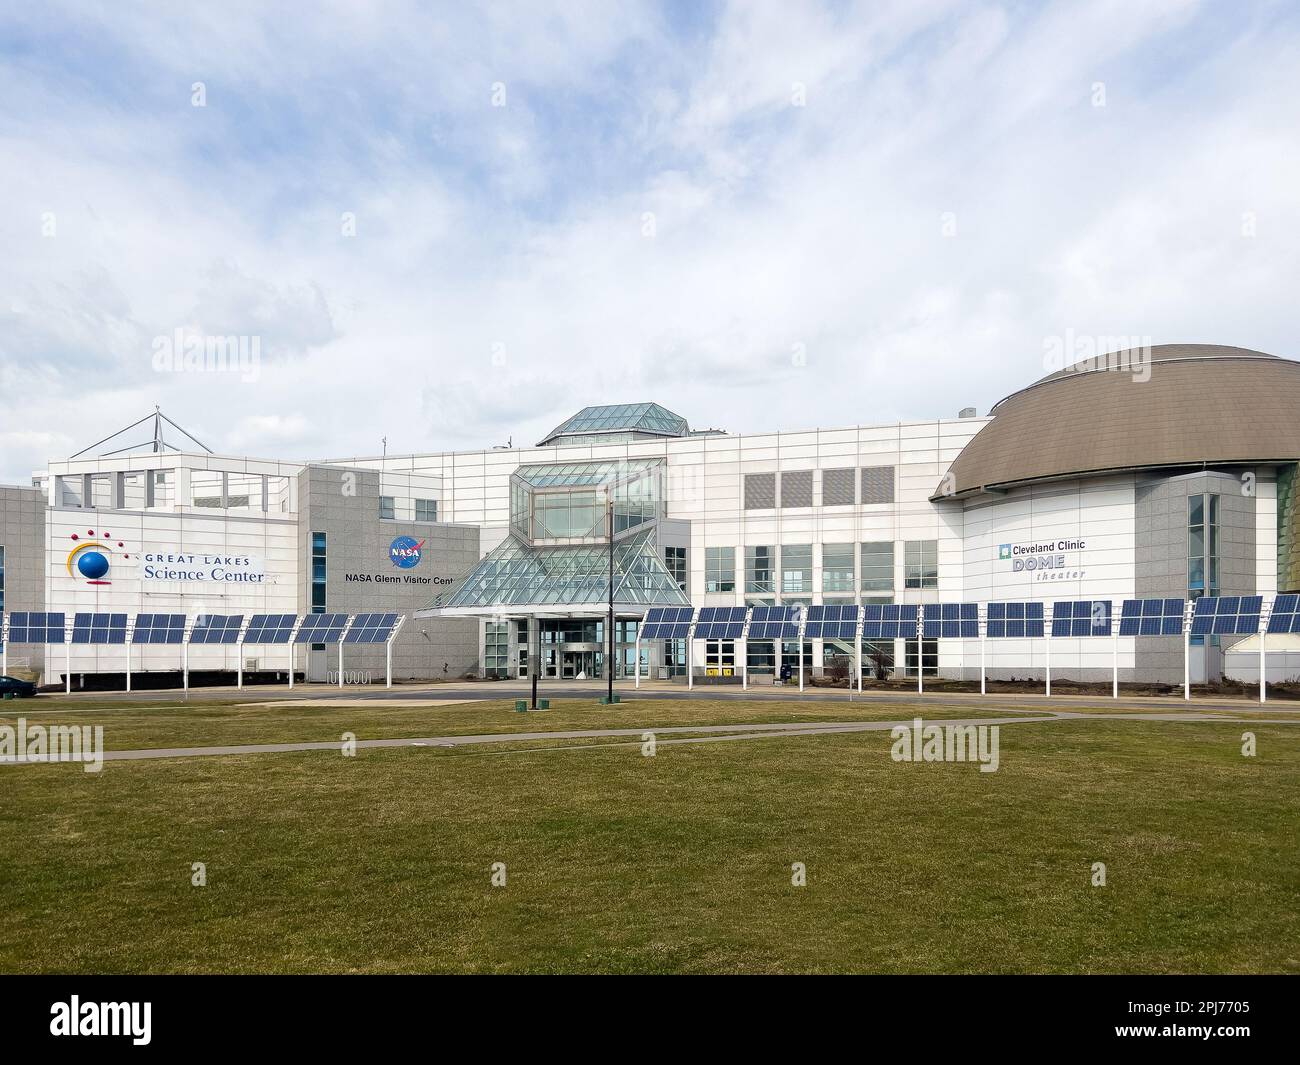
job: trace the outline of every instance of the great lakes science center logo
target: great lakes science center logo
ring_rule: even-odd
[[[424,540],[416,540],[409,536],[399,536],[392,541],[389,551],[391,563],[398,568],[409,569],[418,565],[421,560]]]
[[[77,543],[67,557],[67,568],[70,576],[83,580],[86,584],[100,586],[111,585],[112,580],[106,579],[110,571],[113,556],[125,546],[120,540],[115,543],[109,533],[102,531],[98,539],[93,529],[86,532],[88,540],[82,541],[79,533],[71,534],[70,539]],[[129,559],[131,555],[123,553],[121,558]]]

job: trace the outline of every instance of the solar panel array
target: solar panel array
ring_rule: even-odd
[[[1195,602],[1191,630],[1191,635],[1249,635],[1258,632],[1262,605],[1262,596],[1199,597]]]
[[[640,634],[643,639],[685,639],[694,613],[694,607],[651,607],[642,624]]]
[[[43,613],[39,611],[23,610],[15,610],[9,617],[9,643],[64,643],[64,628],[67,623],[67,618],[64,614]]]
[[[1044,636],[1044,604],[1040,602],[996,602],[988,604],[987,633],[988,638],[1036,638]]]
[[[1093,601],[1059,601],[1054,603],[1051,633],[1052,637],[1075,637],[1108,636],[1112,634],[1112,602],[1108,600]]]
[[[694,636],[699,639],[735,639],[740,637],[744,627],[746,607],[703,607],[700,611]]]
[[[917,634],[918,607],[914,605],[882,604],[870,604],[863,607],[864,617],[862,636],[863,640],[872,640],[906,638],[915,638]]]
[[[343,642],[351,644],[374,644],[385,643],[393,631],[399,615],[395,613],[363,613],[356,616]]]
[[[1273,604],[1268,624],[1267,632],[1271,634],[1290,633],[1300,633],[1300,595],[1294,594],[1283,594],[1276,597]]]
[[[318,613],[304,616],[294,641],[299,644],[314,643],[338,643],[347,621],[347,615],[339,613]]]
[[[197,618],[190,637],[190,644],[219,645],[231,645],[237,642],[244,615],[227,615],[203,614]]]
[[[177,644],[182,643],[186,621],[186,614],[139,614],[136,618],[132,638],[133,644]]]
[[[1183,634],[1183,622],[1185,607],[1185,599],[1162,599],[1124,600],[1122,604],[1119,632],[1119,636],[1179,636]]]
[[[280,644],[288,642],[297,619],[297,614],[253,614],[244,637],[244,644],[261,645]]]
[[[79,612],[75,614],[71,642],[75,644],[96,645],[110,645],[126,643],[127,614],[123,613],[101,613]]]
[[[859,615],[859,608],[854,604],[830,604],[828,605],[813,605],[808,608],[804,634],[806,639],[829,639],[852,640],[855,636]]]
[[[796,619],[796,606],[754,606],[747,639],[798,639],[798,625]]]
[[[973,603],[924,604],[922,626],[924,638],[957,638],[970,639],[979,637],[978,620],[978,604]]]

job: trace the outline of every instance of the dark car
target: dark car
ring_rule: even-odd
[[[0,677],[0,697],[12,694],[18,697],[33,697],[36,693],[36,684],[5,675]]]

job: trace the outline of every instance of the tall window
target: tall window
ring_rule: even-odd
[[[437,522],[437,501],[426,499],[415,499],[415,520],[418,522]]]
[[[769,546],[751,546],[745,548],[745,593],[772,594],[775,590],[773,571],[774,567],[774,548]]]
[[[0,612],[4,611],[5,589],[5,550],[3,546],[0,546]]]
[[[861,544],[861,592],[866,593],[885,593],[891,596],[894,590],[894,544],[890,541],[884,542],[865,542]]]
[[[326,533],[313,532],[312,539],[311,604],[313,613],[320,613],[326,610],[327,570],[326,547]]]
[[[665,557],[665,565],[673,579],[682,591],[686,591],[687,585],[687,568],[686,547],[664,547]]]
[[[735,592],[735,547],[705,547],[705,554],[705,592]]]
[[[1219,496],[1215,494],[1197,494],[1188,497],[1188,597],[1193,600],[1205,596],[1218,596],[1220,592],[1220,559]],[[1203,645],[1206,639],[1202,634],[1190,637],[1191,644]],[[1218,644],[1217,638],[1211,637],[1211,643]]]
[[[855,591],[854,556],[854,546],[849,542],[839,544],[824,544],[822,550],[823,593],[837,593],[846,592],[851,593]]]
[[[509,650],[509,622],[489,622],[485,624],[484,671],[487,677],[505,678],[508,674]]]
[[[936,588],[938,583],[937,540],[905,541],[905,588]]]
[[[813,587],[812,544],[781,546],[781,570],[782,574],[781,589],[783,595],[811,595]]]
[[[395,518],[395,502],[394,497],[381,495],[379,498],[379,518],[391,520]]]

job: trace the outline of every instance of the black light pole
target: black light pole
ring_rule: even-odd
[[[609,538],[609,578],[608,601],[608,626],[607,631],[608,643],[607,666],[608,692],[607,705],[613,705],[613,686],[615,649],[614,618],[614,515],[612,491],[607,489],[607,523]]]
[[[538,676],[540,665],[541,642],[540,637],[540,618],[532,618],[529,622],[529,635],[528,639],[531,662],[530,668],[531,684],[531,710],[537,710]],[[534,645],[533,630],[536,634],[536,640]]]

